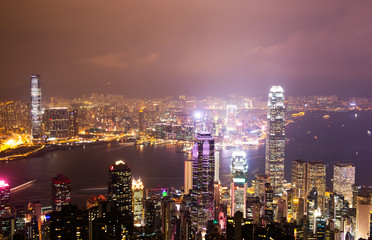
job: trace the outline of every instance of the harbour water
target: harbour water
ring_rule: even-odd
[[[132,175],[143,180],[145,188],[164,187],[183,187],[184,162],[189,156],[184,153],[177,153],[178,146],[139,146],[127,144],[105,145],[90,146],[64,151],[50,152],[41,157],[5,162],[0,162],[0,178],[8,181],[12,188],[28,182],[34,181],[11,192],[11,200],[14,205],[25,204],[29,201],[39,200],[43,205],[50,205],[50,198],[51,186],[50,179],[58,173],[62,173],[71,179],[72,195],[72,203],[76,203],[82,208],[90,195],[102,194],[107,196],[108,168],[117,160],[124,160],[132,170]],[[290,167],[293,160],[300,159],[311,161],[323,161],[327,163],[327,186],[331,187],[331,182],[333,163],[347,161],[356,164],[356,183],[362,185],[372,185],[372,178],[369,171],[372,167],[372,137],[370,133],[372,129],[372,112],[358,112],[357,116],[352,112],[332,113],[314,112],[306,113],[304,117],[298,118],[286,128],[286,136],[289,140],[286,146],[285,171],[285,178],[290,182]],[[246,150],[249,169],[248,179],[253,179],[255,174],[264,174],[264,147]],[[221,150],[220,165],[220,178],[223,185],[229,185],[229,178],[231,150]],[[325,114],[329,115],[330,119],[322,119]]]

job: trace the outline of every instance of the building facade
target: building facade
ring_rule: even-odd
[[[239,211],[243,214],[243,218],[246,218],[246,206],[247,184],[247,175],[248,167],[246,159],[246,155],[244,151],[234,151],[232,155],[231,166],[231,189],[230,187],[231,193],[231,216],[233,217],[236,212]]]
[[[206,232],[207,222],[214,219],[214,172],[215,168],[214,155],[214,140],[210,133],[206,131],[199,131],[197,134],[192,152],[193,162],[193,179],[192,198],[191,215],[194,231],[204,236]]]
[[[274,195],[282,195],[283,191],[284,169],[285,141],[285,113],[284,90],[279,86],[273,86],[270,90],[268,98],[267,130],[266,141],[266,151],[265,174],[271,177],[271,185],[274,190]]]
[[[353,201],[353,186],[355,183],[355,167],[353,164],[349,163],[338,163],[334,165],[333,182],[333,191],[334,193],[343,195],[345,200],[349,202],[349,206],[352,207]]]
[[[69,205],[71,198],[71,180],[62,174],[58,174],[57,176],[52,178],[51,181],[51,185],[52,209],[56,211],[61,211],[63,205]]]
[[[42,117],[41,98],[41,94],[40,79],[39,81],[40,76],[36,74],[32,74],[30,78],[31,78],[31,99],[30,114],[31,120],[32,138],[35,139],[40,139],[42,136]]]

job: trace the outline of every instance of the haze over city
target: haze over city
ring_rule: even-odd
[[[346,1],[283,1],[278,2],[264,1],[152,1],[44,1],[2,1],[0,9],[0,62],[2,76],[0,93],[3,100],[16,99],[27,100],[28,76],[34,73],[41,73],[46,98],[52,96],[75,97],[95,92],[120,94],[130,97],[159,97],[173,94],[225,96],[231,93],[253,96],[265,96],[267,91],[272,85],[281,84],[291,96],[333,94],[344,97],[368,96],[372,83],[372,69],[370,65],[372,58],[371,1],[354,2]]]

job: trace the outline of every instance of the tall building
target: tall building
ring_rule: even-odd
[[[246,159],[246,155],[244,151],[234,151],[232,155],[231,166],[231,189],[230,187],[231,195],[231,216],[233,217],[236,212],[239,211],[243,214],[243,218],[246,218],[246,205],[247,183],[247,175],[248,167]]]
[[[265,174],[271,177],[271,185],[274,190],[274,195],[281,195],[283,192],[284,168],[285,140],[285,121],[284,119],[285,115],[284,92],[281,86],[273,86],[270,90],[268,98],[267,130],[266,139],[266,151]]]
[[[294,197],[296,198],[300,198],[304,199],[306,198],[308,189],[307,188],[307,162],[300,160],[294,160],[292,163],[292,168],[291,179],[292,187],[294,190]]]
[[[71,199],[70,193],[71,193],[71,180],[62,174],[59,174],[55,177],[51,178],[51,190],[52,206],[53,210],[60,211],[61,211],[63,205],[68,205]]]
[[[124,211],[130,213],[132,212],[132,181],[131,170],[128,165],[121,160],[119,160],[112,165],[109,170],[109,177],[108,190],[109,200],[120,212]]]
[[[121,239],[126,239],[131,237],[133,232],[133,213],[132,190],[132,181],[131,170],[128,165],[121,160],[115,162],[109,169],[108,195],[109,202],[114,208],[116,213],[120,213],[120,217]]]
[[[67,107],[52,107],[54,108],[47,109],[44,114],[45,118],[45,135],[49,138],[64,139],[69,137],[69,123],[70,119],[69,112]]]
[[[323,162],[317,161],[313,161],[315,162],[308,162],[307,165],[307,191],[309,196],[310,191],[315,188],[317,191],[317,205],[320,210],[321,210],[322,214],[324,209],[325,203],[326,181],[326,164]]]
[[[10,187],[8,183],[7,183],[3,180],[1,180],[0,183],[0,215],[4,214],[5,213],[9,213],[10,211]]]
[[[133,179],[132,183],[133,201],[133,212],[134,226],[139,227],[145,226],[144,225],[144,217],[143,198],[143,191],[144,187],[142,182],[139,178],[138,180]]]
[[[139,131],[142,132],[145,130],[144,114],[144,109],[142,109],[144,108],[140,109],[139,114],[139,119],[138,117],[139,121]]]
[[[236,126],[237,120],[236,115],[237,117],[237,106],[235,105],[227,105],[226,108],[226,128],[228,132],[231,131],[236,131]]]
[[[36,74],[32,74],[30,78],[31,78],[31,107],[30,105],[31,115],[30,113],[31,120],[32,138],[35,139],[40,139],[42,136],[42,118],[41,97],[41,91],[40,82],[39,80],[40,76]]]
[[[79,135],[79,129],[78,110],[70,110],[69,113],[69,121],[68,132],[68,136],[69,138],[73,138]]]
[[[192,190],[193,178],[193,161],[191,160],[185,160],[185,164],[184,180],[184,193],[185,195],[190,193],[190,190]]]
[[[355,167],[353,164],[349,163],[338,163],[334,165],[333,180],[333,191],[334,193],[343,195],[345,200],[349,202],[349,206],[352,207],[353,203],[353,186],[355,183]]]
[[[308,162],[300,160],[294,160],[292,163],[292,185],[294,192],[294,199],[303,199],[306,203],[306,200],[310,194],[310,193],[315,188],[317,193],[316,196],[317,205],[323,213],[324,202],[325,200],[326,180],[326,164],[322,162],[318,161],[312,162]]]
[[[193,165],[193,179],[192,200],[191,215],[193,228],[198,234],[205,235],[206,231],[207,223],[209,220],[213,220],[214,216],[214,172],[215,168],[214,155],[214,140],[210,133],[206,131],[201,131],[196,134],[194,146],[192,151]]]

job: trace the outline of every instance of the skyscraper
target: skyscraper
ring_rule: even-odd
[[[271,185],[274,190],[274,195],[281,195],[283,191],[284,170],[285,130],[285,121],[284,119],[285,115],[284,92],[281,86],[273,86],[270,90],[268,98],[267,130],[266,141],[266,152],[265,171],[266,175],[270,176],[271,180]]]
[[[247,183],[247,175],[248,167],[246,159],[246,155],[244,151],[234,151],[232,155],[231,166],[231,189],[230,187],[231,193],[231,217],[238,211],[242,213],[244,218],[246,218],[246,205]]]
[[[10,212],[10,187],[8,183],[7,183],[3,180],[1,180],[0,183],[0,215],[4,214],[5,213]]]
[[[62,174],[58,174],[57,176],[52,178],[51,181],[52,208],[57,211],[61,211],[63,205],[68,205],[71,199],[70,193],[71,193],[71,180]]]
[[[121,160],[117,161],[110,167],[109,172],[108,192],[109,198],[108,196],[109,201],[113,207],[115,212],[120,214],[120,218],[115,218],[118,224],[120,224],[121,234],[120,232],[121,239],[130,239],[132,235],[133,231],[133,213],[132,190],[132,181],[131,170],[128,165]]]
[[[292,163],[292,167],[291,178],[292,186],[294,190],[294,197],[296,198],[300,198],[304,199],[306,198],[308,189],[307,188],[307,162],[300,160],[294,160]]]
[[[193,178],[192,205],[191,214],[193,227],[196,232],[204,235],[206,232],[207,222],[214,219],[214,172],[215,168],[214,155],[214,140],[210,133],[206,131],[199,131],[197,134],[192,152],[193,162]]]
[[[40,139],[42,136],[42,119],[41,98],[41,93],[40,82],[39,80],[40,76],[36,74],[32,74],[30,78],[31,78],[31,104],[30,108],[31,112],[30,117],[31,115],[31,120],[32,138],[35,139]]]
[[[109,170],[109,178],[108,189],[109,201],[121,212],[126,212],[132,214],[132,181],[131,170],[128,165],[121,160],[119,160],[112,165]]]
[[[191,160],[185,160],[184,169],[185,169],[184,174],[184,195],[189,194],[190,190],[191,188],[192,190],[193,176],[193,168],[192,170],[193,165],[193,161]]]
[[[45,117],[45,130],[44,134],[49,138],[63,139],[69,137],[69,112],[67,107],[54,107],[46,110],[44,115]]]
[[[353,186],[355,183],[355,167],[353,164],[349,163],[337,163],[334,165],[333,180],[333,191],[335,194],[339,194],[343,195],[345,200],[349,202],[349,206],[352,207],[353,203]]]
[[[145,226],[144,225],[144,218],[143,199],[143,191],[144,187],[142,182],[139,178],[138,180],[133,179],[132,183],[133,201],[133,210],[134,226],[139,227]]]

